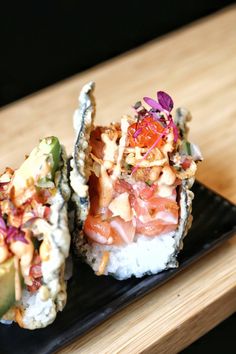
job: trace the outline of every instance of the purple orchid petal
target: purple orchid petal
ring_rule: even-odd
[[[162,105],[158,103],[158,102],[151,98],[147,97],[143,97],[143,100],[150,106],[156,110],[160,111],[164,110],[163,109]]]
[[[162,91],[158,91],[157,93],[157,97],[160,105],[161,105],[163,109],[167,110],[169,113],[173,108],[174,104],[172,98],[166,93]]]

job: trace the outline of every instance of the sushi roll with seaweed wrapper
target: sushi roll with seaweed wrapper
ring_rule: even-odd
[[[196,162],[202,160],[201,154],[198,147],[187,140],[187,123],[191,118],[190,114],[186,109],[177,108],[174,120],[172,117],[173,101],[167,93],[158,91],[156,100],[145,96],[143,105],[140,101],[134,105],[134,116],[123,116],[120,123],[111,123],[108,127],[94,126],[95,106],[93,94],[95,84],[91,82],[83,87],[79,99],[79,106],[74,115],[74,126],[76,133],[76,139],[73,157],[71,163],[72,170],[70,176],[71,183],[73,190],[73,199],[76,206],[76,226],[74,232],[74,243],[77,251],[93,269],[97,275],[111,275],[118,279],[125,279],[132,276],[141,277],[146,274],[155,274],[169,268],[178,267],[177,256],[183,245],[183,240],[192,224],[192,217],[191,213],[193,193],[190,189],[193,184],[197,167]]]
[[[56,137],[49,137],[41,140],[39,144],[24,161],[20,168],[14,171],[8,167],[0,177],[0,316],[1,322],[5,324],[15,320],[22,328],[32,329],[41,328],[53,322],[58,311],[62,311],[66,303],[67,295],[64,275],[66,258],[69,256],[70,238],[67,216],[67,202],[70,197],[70,190],[67,177],[67,158],[64,148]]]

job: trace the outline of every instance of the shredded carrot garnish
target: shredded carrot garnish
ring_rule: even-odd
[[[100,276],[98,275],[103,275],[106,267],[108,263],[109,259],[109,255],[110,255],[108,251],[104,251],[103,254],[101,262],[99,266],[99,268],[96,274],[96,275]]]

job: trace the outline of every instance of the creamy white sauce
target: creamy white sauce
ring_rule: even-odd
[[[118,134],[114,134],[114,138],[112,139],[109,138],[108,134],[104,133],[102,135],[101,133],[101,138],[104,143],[103,154],[103,160],[105,164],[106,162],[106,161],[115,163],[114,162],[116,161],[118,151],[118,147],[116,141]]]
[[[99,207],[101,208],[108,207],[108,206],[112,199],[113,193],[113,185],[111,180],[107,173],[107,172],[103,165],[101,167],[101,174],[99,178],[99,202]]]
[[[174,232],[155,237],[149,237],[142,235],[136,235],[135,240],[130,244],[122,246],[124,247],[93,244],[85,246],[87,250],[87,261],[96,273],[97,272],[101,263],[104,251],[109,251],[109,262],[104,272],[104,275],[110,273],[119,279],[123,279],[128,278],[133,275],[137,277],[141,277],[146,273],[151,274],[155,274],[169,267],[175,267],[177,264],[175,256],[179,241],[174,238]],[[93,262],[95,258],[97,260]]]
[[[121,119],[121,127],[122,135],[119,142],[117,162],[111,177],[113,180],[113,181],[117,179],[120,176],[121,172],[121,165],[125,148],[126,147],[127,133],[129,125],[128,118],[126,116]]]
[[[88,196],[88,185],[85,183],[87,183],[83,177],[79,174],[77,170],[74,166],[74,160],[72,159],[71,161],[71,165],[72,169],[70,173],[70,182],[71,186],[76,194],[81,198],[84,198]]]

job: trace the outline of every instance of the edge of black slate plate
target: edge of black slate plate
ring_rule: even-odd
[[[236,233],[236,206],[232,203],[213,191],[196,181],[193,189],[195,192],[195,197],[193,207],[194,220],[193,225],[185,241],[184,249],[180,254],[179,259],[180,265],[178,268],[165,271],[156,275],[146,276],[140,279],[133,278],[121,282],[109,277],[96,277],[88,266],[84,264],[79,264],[80,273],[77,277],[77,269],[68,285],[68,304],[63,312],[58,315],[56,321],[50,326],[45,329],[34,331],[23,330],[14,325],[7,327],[2,326],[0,333],[1,343],[1,354],[8,354],[16,350],[18,354],[29,354],[33,352],[37,352],[37,354],[51,354],[64,347],[87,332],[91,330],[122,309],[172,278],[177,274],[221,244]],[[81,309],[81,314],[84,310],[83,317],[73,318],[72,323],[65,324],[74,315],[73,310],[77,304],[83,304],[83,300],[86,307],[86,301],[88,301],[87,310]],[[96,288],[99,292],[103,287],[107,287],[106,291],[110,289],[104,298],[98,296],[95,301],[91,301],[91,297],[96,296]],[[13,336],[18,336],[18,347],[16,347],[4,337],[8,335]],[[206,214],[208,218],[209,225],[215,226],[208,235],[208,225],[203,221]],[[80,284],[85,292],[87,288],[87,294],[81,293],[79,288]],[[49,337],[47,343],[42,343],[41,338]],[[221,218],[217,218],[217,212],[225,215]],[[75,259],[75,270],[79,262]],[[94,291],[89,293],[91,285]],[[6,349],[7,342],[11,347]],[[105,298],[108,297],[108,301],[104,303]],[[20,347],[21,343],[21,338],[24,345]],[[208,214],[203,212],[206,208]],[[80,297],[80,300],[73,295]],[[64,328],[62,333],[61,331],[62,326]],[[207,236],[205,240],[205,232]]]

